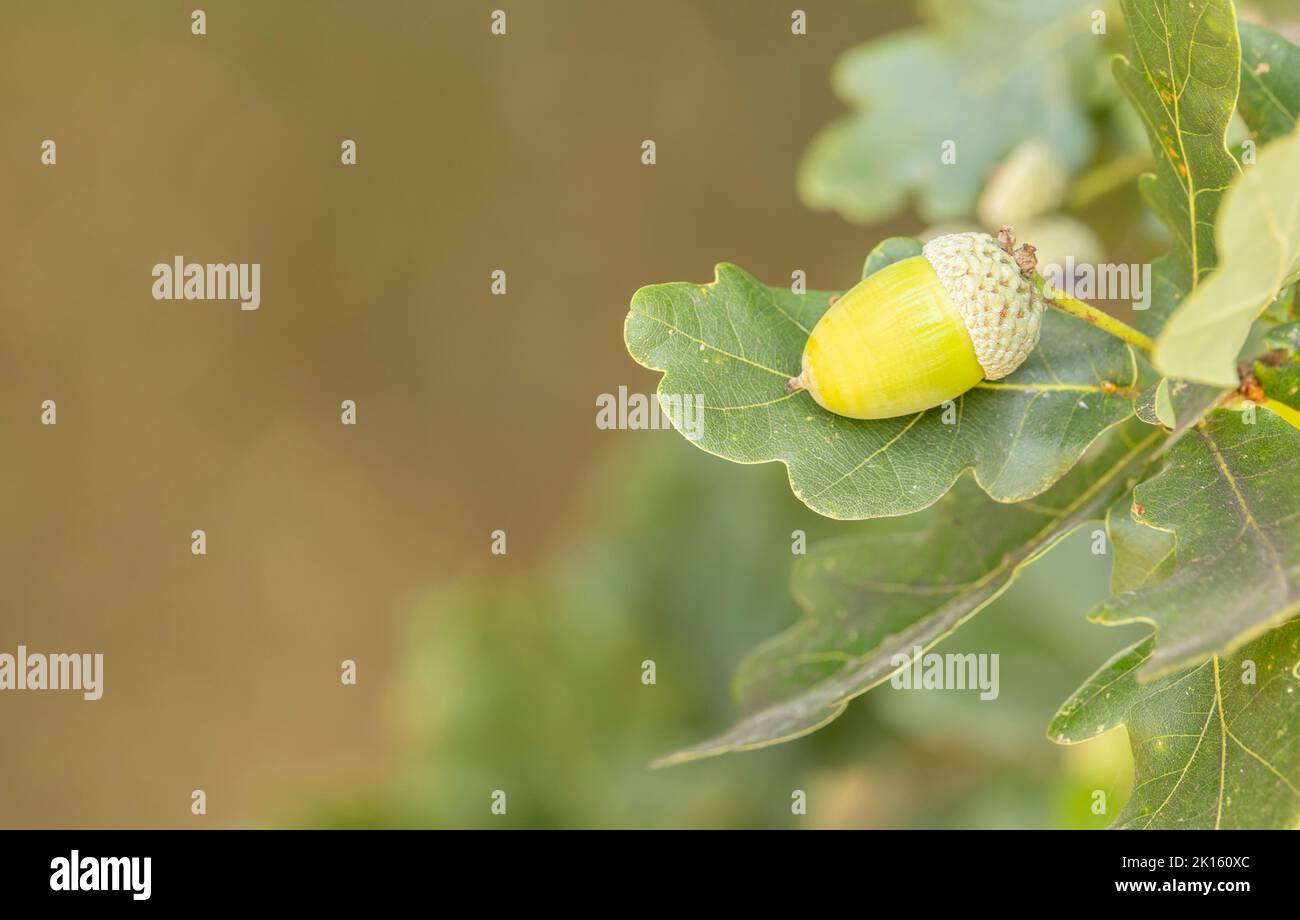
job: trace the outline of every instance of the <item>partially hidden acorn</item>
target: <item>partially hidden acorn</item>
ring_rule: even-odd
[[[1011,252],[989,234],[971,232],[938,236],[922,246],[922,254],[895,262],[865,278],[832,304],[813,329],[802,353],[802,373],[787,384],[788,390],[805,389],[820,406],[836,414],[858,419],[882,419],[920,412],[956,398],[982,381],[1003,378],[1017,369],[1038,343],[1044,300]],[[1032,264],[1032,247],[1021,247]]]

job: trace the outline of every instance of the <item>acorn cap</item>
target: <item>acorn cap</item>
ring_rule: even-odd
[[[995,238],[986,234],[973,232],[952,234],[936,237],[923,246],[922,254],[934,269],[944,289],[962,317],[975,349],[976,358],[989,380],[997,380],[1015,371],[1038,343],[1043,306],[1041,295]]]

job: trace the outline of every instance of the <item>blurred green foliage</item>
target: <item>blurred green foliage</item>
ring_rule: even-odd
[[[792,531],[804,529],[810,543],[857,528],[909,526],[906,519],[844,524],[817,517],[793,499],[777,467],[737,467],[703,455],[674,435],[645,434],[611,455],[570,527],[584,535],[551,563],[524,577],[487,572],[424,598],[410,616],[405,666],[392,682],[390,699],[398,752],[390,775],[368,781],[345,777],[338,790],[318,789],[282,812],[278,821],[290,825],[433,827],[1040,826],[1102,827],[1111,819],[1089,813],[1092,789],[1105,789],[1117,810],[1131,770],[1122,733],[1116,743],[1066,751],[1050,745],[1042,731],[1055,707],[1123,637],[1085,624],[1082,612],[1104,594],[1109,559],[1092,555],[1087,533],[1067,542],[940,650],[1001,654],[1001,696],[981,703],[976,693],[899,691],[885,685],[857,702],[835,726],[791,744],[672,769],[649,770],[648,761],[716,729],[733,711],[727,681],[740,655],[793,621],[798,613],[789,595]],[[490,795],[499,788],[507,793],[507,815],[489,813]],[[807,791],[808,815],[792,815],[792,792]],[[642,684],[642,662],[656,662],[656,684]]]
[[[1086,163],[1095,143],[1086,98],[1095,62],[1108,48],[1088,27],[1096,4],[1077,0],[926,0],[917,5],[923,25],[877,38],[846,53],[835,65],[832,80],[837,95],[854,109],[824,129],[811,144],[799,172],[800,197],[812,208],[832,208],[850,220],[866,223],[887,218],[906,204],[909,192],[916,194],[916,210],[931,223],[971,214],[988,172],[1021,141],[1038,139],[1061,170],[1071,174]]]

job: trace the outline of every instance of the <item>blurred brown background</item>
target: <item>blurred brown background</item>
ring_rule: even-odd
[[[631,292],[649,281],[711,279],[713,262],[731,259],[773,284],[804,268],[810,288],[847,286],[882,229],[862,230],[799,205],[794,170],[808,139],[842,108],[829,91],[829,67],[842,49],[903,24],[908,5],[804,1],[810,34],[790,35],[790,4],[755,0],[628,2],[59,2],[0,9],[0,246],[3,250],[0,396],[3,612],[0,651],[102,651],[106,657],[103,701],[56,693],[0,693],[0,826],[192,826],[190,790],[208,791],[210,827],[257,823],[281,793],[340,769],[381,772],[390,753],[382,688],[401,651],[400,615],[430,586],[468,569],[529,566],[564,538],[576,491],[599,456],[636,434],[597,431],[594,397],[622,385],[649,392],[655,381],[627,358],[620,332]],[[150,269],[178,254],[196,262],[261,262],[262,309],[243,314],[233,302],[153,301]],[[488,555],[492,529],[509,532],[509,557]],[[358,661],[360,685],[340,687],[339,662]],[[508,36],[489,35],[492,8],[507,10]],[[339,425],[341,400],[357,400],[359,425]],[[42,400],[58,401],[58,426],[39,425]],[[508,271],[508,296],[490,296],[489,274]],[[357,140],[358,166],[339,164],[342,139]],[[191,556],[189,533],[206,529],[209,555]],[[43,139],[58,142],[58,166],[39,164]],[[190,10],[207,11],[207,36],[190,34]],[[640,165],[640,142],[657,141],[658,165]]]

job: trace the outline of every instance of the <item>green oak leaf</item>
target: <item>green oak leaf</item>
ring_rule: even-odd
[[[1174,242],[1169,253],[1153,264],[1151,307],[1137,314],[1136,325],[1149,334],[1157,333],[1173,309],[1215,265],[1214,224],[1220,197],[1240,170],[1226,146],[1227,131],[1238,100],[1240,52],[1234,9],[1230,0],[1123,0],[1121,5],[1132,36],[1133,58],[1116,58],[1112,73],[1143,119],[1155,159],[1155,173],[1142,176],[1138,185],[1145,201],[1169,228]]]
[[[1257,362],[1254,368],[1254,373],[1269,401],[1278,401],[1295,410],[1300,410],[1300,363],[1293,362],[1272,366]]]
[[[1188,670],[1145,683],[1139,677],[1153,654],[1151,638],[1119,654],[1105,665],[1062,706],[1049,727],[1049,737],[1061,744],[1080,743],[1123,724],[1127,729],[1134,756],[1136,778],[1132,795],[1112,827],[1147,829],[1198,828],[1294,828],[1300,817],[1300,684],[1296,671],[1300,658],[1300,620],[1269,631],[1230,655],[1217,655]]]
[[[1172,396],[1169,378],[1164,378],[1156,386],[1153,403],[1154,412],[1158,420],[1167,427],[1171,429],[1177,425],[1177,418]]]
[[[919,212],[930,223],[971,214],[990,170],[1021,141],[1040,138],[1068,172],[1082,166],[1092,147],[1092,130],[1082,103],[1101,44],[1089,27],[1094,4],[1078,0],[930,0],[921,4],[922,27],[891,34],[849,51],[838,61],[832,77],[837,94],[855,111],[828,126],[814,139],[799,169],[798,184],[802,199],[812,208],[832,209],[854,222],[875,222],[901,209],[915,192]],[[940,159],[950,142],[955,162]]]
[[[1300,131],[1267,146],[1227,193],[1218,214],[1219,266],[1174,311],[1157,340],[1153,360],[1158,369],[1171,376],[1222,386],[1237,384],[1236,361],[1256,319],[1273,301],[1278,292],[1300,276]]]
[[[1001,502],[1021,501],[1040,494],[1065,474],[1100,433],[1132,415],[1138,371],[1133,349],[1092,326],[1049,309],[1043,319],[1041,344],[1012,376],[996,382],[982,382],[950,405],[899,418],[867,421],[839,417],[820,408],[806,391],[786,392],[786,382],[798,373],[806,337],[829,304],[830,292],[793,293],[788,287],[767,287],[734,265],[720,264],[713,284],[668,283],[644,287],[634,295],[624,329],[629,352],[640,364],[665,372],[657,390],[666,413],[681,430],[700,435],[692,442],[708,452],[739,463],[779,461],[787,466],[793,492],[812,509],[832,518],[857,519],[908,514],[933,504],[968,468],[988,495]],[[702,419],[683,419],[683,409],[693,410],[702,398]]]
[[[1154,640],[1149,638],[1111,659],[1061,707],[1048,729],[1049,738],[1062,745],[1084,742],[1124,724],[1134,753],[1136,772],[1133,795],[1113,827],[1291,827],[1297,818],[1300,753],[1295,663],[1300,661],[1300,629],[1296,621],[1265,634],[1229,657],[1214,656],[1192,669],[1147,682],[1138,680],[1139,669],[1150,659]],[[1107,515],[1107,530],[1116,552],[1110,587],[1117,592],[1135,590],[1161,582],[1174,572],[1175,534],[1136,523],[1130,512],[1131,498],[1127,496],[1114,504]],[[1253,684],[1240,683],[1246,661],[1254,662]]]
[[[760,647],[740,667],[733,686],[746,715],[729,731],[657,761],[662,766],[771,745],[808,734],[840,716],[851,699],[884,682],[914,659],[916,649],[928,650],[998,597],[1026,566],[1087,519],[1099,517],[1142,467],[1163,435],[1135,422],[1109,435],[1094,453],[1036,501],[1011,505],[992,503],[965,479],[935,506],[904,521],[875,522],[854,535],[817,545],[796,563],[792,589],[805,614],[799,624]]]
[[[1261,26],[1242,22],[1239,26],[1242,53],[1240,111],[1243,119],[1263,143],[1290,133],[1300,119],[1300,48],[1273,32]]]
[[[1163,425],[1177,437],[1192,426],[1208,411],[1232,391],[1221,387],[1214,387],[1166,378],[1162,378],[1142,392],[1135,403],[1135,414],[1143,421],[1152,425]]]
[[[1089,619],[1109,624],[1147,622],[1155,626],[1154,646],[1143,662],[1142,679],[1152,679],[1202,661],[1213,654],[1228,654],[1300,612],[1300,432],[1263,407],[1252,416],[1227,410],[1214,410],[1169,449],[1161,472],[1134,488],[1131,512],[1136,523],[1174,535],[1175,560],[1167,578],[1114,595],[1093,611]]]
[[[923,254],[923,245],[921,241],[910,237],[891,237],[883,240],[872,249],[864,263],[862,274],[863,279],[892,263]]]
[[[1145,389],[1135,403],[1135,413],[1140,420],[1152,425],[1161,425],[1171,429],[1176,425],[1176,416],[1170,393],[1170,382],[1168,378],[1161,378],[1158,382]]]
[[[1172,533],[1137,523],[1133,516],[1133,495],[1128,491],[1108,509],[1106,516],[1106,531],[1114,551],[1114,558],[1109,585],[1113,595],[1138,589],[1162,580],[1172,574],[1176,555],[1176,539]]]

